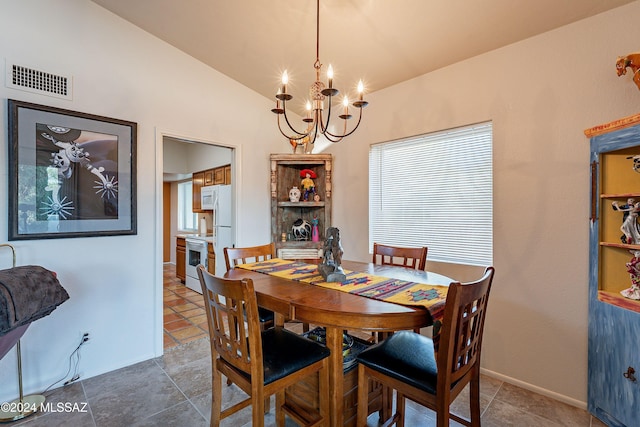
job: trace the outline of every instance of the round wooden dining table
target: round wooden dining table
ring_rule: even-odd
[[[345,390],[343,366],[343,331],[348,330],[360,330],[386,332],[415,329],[432,325],[433,319],[428,309],[420,306],[410,306],[388,302],[275,276],[238,268],[228,270],[224,277],[233,279],[252,278],[259,306],[274,311],[276,325],[283,325],[285,319],[295,320],[321,326],[326,328],[326,345],[332,351],[329,362],[330,376],[330,390],[331,426],[351,425],[353,408],[345,408],[344,402]],[[449,285],[453,279],[436,273],[393,266],[351,261],[343,261],[341,266],[345,269],[390,278],[437,285]]]

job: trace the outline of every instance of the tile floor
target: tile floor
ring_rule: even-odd
[[[202,307],[193,296],[180,290],[175,282],[165,286],[170,312],[165,311],[165,353],[163,357],[146,361],[95,377],[82,380],[48,392],[46,401],[54,408],[70,408],[74,411],[54,410],[38,413],[9,425],[29,427],[53,427],[57,426],[100,427],[148,426],[189,427],[205,426],[209,425],[211,364],[208,340],[205,336],[206,326],[195,310]],[[487,427],[526,427],[553,426],[601,427],[605,425],[583,410],[483,375],[481,384],[482,426]],[[435,413],[415,404],[408,404],[406,427],[435,426]],[[250,407],[223,421],[221,425],[231,427],[250,426]],[[235,385],[223,386],[225,404],[238,401],[244,395]],[[464,393],[453,403],[452,410],[464,416],[468,415],[467,397]],[[275,426],[274,409],[265,418],[265,426]],[[378,426],[377,413],[369,417],[368,427]],[[291,427],[296,424],[287,418],[286,426]],[[452,421],[453,426],[460,425]]]
[[[175,275],[175,265],[171,264],[165,264],[163,274],[163,292],[164,310],[163,314],[164,320],[164,350],[169,348],[208,336],[208,330],[206,314],[203,308],[204,304],[202,295],[186,287]]]

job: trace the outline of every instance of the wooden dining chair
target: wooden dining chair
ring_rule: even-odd
[[[227,271],[240,264],[269,260],[276,257],[276,251],[275,244],[273,243],[253,247],[235,248],[224,248],[224,253]],[[259,316],[261,328],[265,329],[273,326],[275,317],[273,312],[259,306]],[[308,323],[303,322],[302,325],[303,332],[308,332],[310,328]]]
[[[427,247],[418,247],[414,248],[408,247],[398,247],[374,243],[373,252],[373,264],[400,266],[424,270],[426,266],[426,261],[428,249]]]
[[[488,299],[494,273],[494,267],[488,267],[479,281],[462,284],[458,282],[451,283],[448,290],[442,328],[439,337],[439,345],[435,347],[433,339],[408,331],[397,332],[381,342],[363,351],[358,357],[358,395],[357,426],[366,426],[367,410],[367,392],[370,379],[380,382],[385,387],[396,390],[396,412],[384,424],[404,427],[405,400],[410,399],[437,412],[437,427],[449,426],[449,418],[468,426],[480,426],[480,398],[479,387],[481,346]],[[470,387],[470,421],[450,413],[450,405],[468,383]],[[387,399],[391,399],[391,393],[386,393]]]
[[[201,264],[197,269],[203,293],[209,330],[212,362],[212,379],[211,426],[219,426],[221,420],[248,406],[252,405],[252,426],[264,426],[265,400],[272,395],[276,395],[276,424],[284,427],[285,413],[301,424],[310,426],[329,425],[329,381],[328,358],[330,352],[325,346],[280,327],[275,327],[262,331],[259,326],[257,300],[252,279],[233,280],[220,278],[208,273]],[[317,411],[290,404],[285,401],[285,388],[309,377],[318,382]],[[243,390],[249,397],[243,401],[223,409],[222,374]]]
[[[374,242],[373,253],[373,263],[377,265],[389,265],[405,267],[420,270],[425,270],[426,266],[426,259],[428,251],[428,247],[401,247],[385,245]],[[389,335],[388,333],[380,333],[372,332],[372,341],[380,341]],[[420,328],[416,328],[413,332],[420,333]]]
[[[238,248],[233,248],[227,247],[223,249],[227,271],[241,264],[268,260],[276,257],[276,251],[275,244],[273,243],[258,246]],[[261,307],[259,307],[259,318],[261,329],[264,330],[274,325],[274,313],[271,311]]]

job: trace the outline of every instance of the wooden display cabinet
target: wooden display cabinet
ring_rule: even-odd
[[[636,156],[640,156],[640,114],[585,130],[585,135],[590,138],[591,160],[591,198],[589,256],[589,293],[588,410],[608,425],[620,427],[637,425],[637,406],[631,402],[640,402],[640,342],[636,339],[640,334],[640,301],[624,297],[620,292],[631,287],[632,283],[628,265],[636,255],[640,256],[640,242],[623,240],[622,226],[625,212],[612,208],[614,201],[620,206],[626,205],[629,197],[640,203],[640,163],[636,162]],[[631,216],[630,227],[638,227],[637,218]]]
[[[272,218],[271,222],[272,240],[276,245],[277,252],[279,258],[316,258],[321,257],[326,229],[331,226],[331,204],[332,156],[328,154],[271,154],[270,158],[271,164],[270,170],[271,178],[271,210]],[[314,180],[316,192],[320,197],[320,201],[303,201],[302,194],[299,202],[290,202],[289,191],[296,185],[302,192],[300,172],[304,169],[311,169],[317,176]],[[294,240],[292,233],[292,226],[296,220],[301,219],[308,221],[310,225],[315,217],[318,221],[319,241],[313,242],[310,235],[308,240]]]

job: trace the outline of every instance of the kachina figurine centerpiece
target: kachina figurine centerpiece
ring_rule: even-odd
[[[338,228],[334,227],[329,227],[327,230],[323,250],[323,261],[318,267],[319,272],[326,282],[342,282],[346,280],[346,276],[341,266],[341,262],[343,251],[340,240],[340,233]]]

